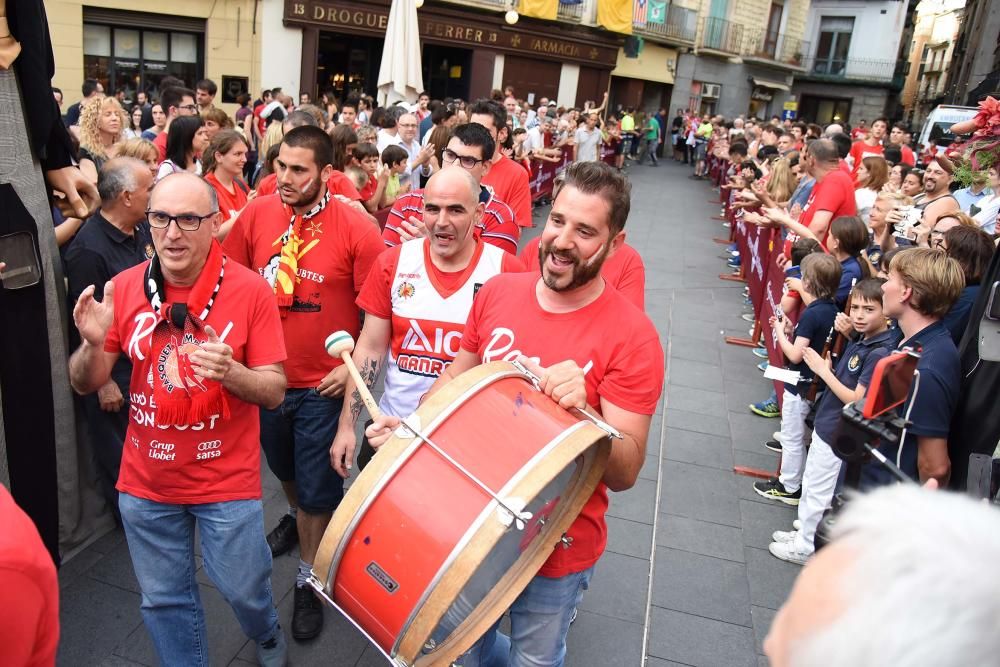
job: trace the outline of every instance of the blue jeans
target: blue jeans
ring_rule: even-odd
[[[233,610],[245,634],[256,643],[270,639],[277,633],[278,618],[272,597],[271,580],[272,560],[264,535],[262,504],[258,499],[190,505],[165,504],[120,493],[119,505],[133,566],[142,591],[141,613],[161,664],[167,667],[208,666],[209,660],[204,613],[195,576],[194,546],[195,526],[199,527],[205,571]]]
[[[274,410],[260,408],[261,426],[261,444],[270,469],[282,482],[294,482],[299,509],[311,514],[322,514],[336,510],[343,496],[343,479],[331,468],[329,450],[336,434],[343,402],[343,398],[325,398],[313,388],[293,388],[287,390],[282,404]]]
[[[594,568],[558,578],[535,576],[510,608],[511,636],[506,636],[498,631],[499,621],[466,653],[455,663],[463,667],[563,667],[566,653],[566,638],[573,615],[589,585]]]

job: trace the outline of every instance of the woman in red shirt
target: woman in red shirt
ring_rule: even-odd
[[[242,179],[243,169],[246,163],[249,146],[243,134],[234,130],[222,130],[217,133],[204,153],[202,162],[206,180],[216,191],[220,211],[224,221],[221,225],[218,236],[220,241],[225,238],[239,214],[247,204],[255,195]]]

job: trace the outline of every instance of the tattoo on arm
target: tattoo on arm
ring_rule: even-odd
[[[369,391],[373,387],[378,375],[378,359],[366,358],[362,363],[359,369],[359,374],[364,381]],[[360,393],[356,387],[352,394],[350,409],[350,415],[353,423],[357,423],[364,405]]]

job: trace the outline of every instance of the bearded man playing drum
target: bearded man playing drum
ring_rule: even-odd
[[[630,183],[608,164],[582,161],[567,168],[564,184],[553,204],[539,247],[541,272],[500,275],[489,281],[476,296],[455,361],[441,373],[430,393],[477,364],[498,360],[520,361],[541,378],[540,388],[563,407],[593,410],[623,434],[623,440],[615,440],[603,481],[568,532],[562,549],[558,547],[510,609],[511,637],[499,633],[494,625],[457,664],[465,666],[560,666],[564,663],[568,627],[606,544],[607,490],[622,491],[632,487],[645,460],[647,432],[663,386],[664,356],[656,329],[643,312],[605,282],[600,273],[602,264],[621,247],[630,204]],[[374,448],[385,442],[401,420],[383,415],[365,431]]]
[[[485,211],[478,180],[457,160],[432,176],[423,192],[423,218],[426,236],[389,248],[379,256],[356,302],[365,313],[364,326],[352,356],[368,386],[373,385],[384,364],[387,350],[389,355],[384,392],[378,405],[383,413],[403,417],[409,416],[444,368],[452,362],[459,351],[463,330],[476,293],[488,279],[502,272],[524,271],[522,263],[513,255],[480,239],[475,231]],[[354,398],[344,404],[335,438],[330,450],[331,465],[343,478],[348,476],[356,445],[355,427],[362,408],[362,399],[350,377],[345,391]],[[363,443],[358,465],[364,467],[374,451]],[[483,130],[484,139],[492,146],[492,139]]]

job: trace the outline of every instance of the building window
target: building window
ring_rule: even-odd
[[[854,24],[854,17],[821,17],[820,26],[820,32],[814,67],[815,74],[843,75],[845,71]]]
[[[691,87],[691,93],[689,99],[689,109],[701,114],[715,115],[719,98],[721,95],[721,85],[716,83],[693,81]]]
[[[148,96],[154,97],[160,81],[167,75],[178,77],[190,86],[203,77],[202,46],[203,36],[198,34],[159,29],[124,28],[96,23],[83,23],[84,76],[101,82],[108,94],[124,91],[126,101],[134,101],[137,90],[145,90]]]

